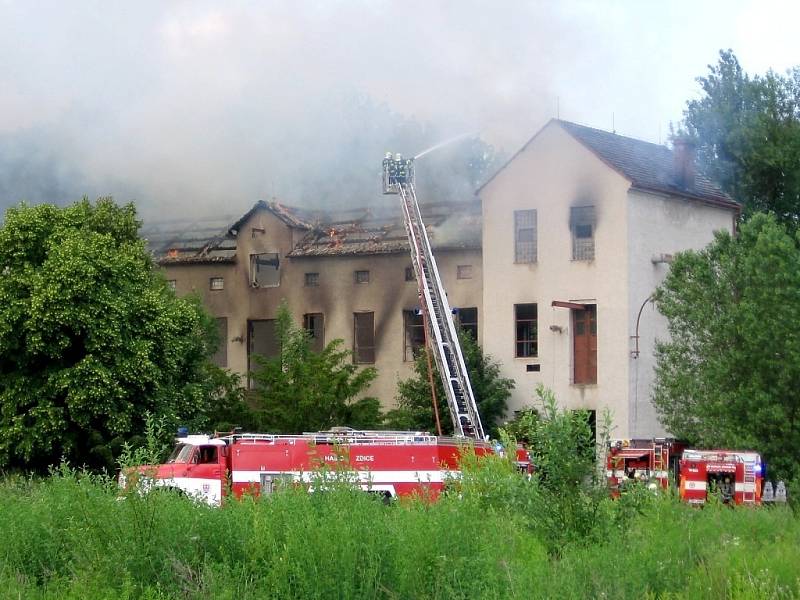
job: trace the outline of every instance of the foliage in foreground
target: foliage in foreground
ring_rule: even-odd
[[[500,364],[490,356],[484,354],[481,347],[468,331],[458,328],[458,334],[473,391],[484,428],[491,435],[495,435],[497,423],[507,411],[507,402],[514,387],[514,380],[500,376]],[[435,420],[428,369],[427,348],[422,348],[415,358],[413,377],[398,382],[397,407],[386,414],[387,426],[394,429],[436,432]],[[431,363],[438,407],[438,411],[443,435],[453,434],[453,427],[441,378],[435,363],[431,357]]]
[[[760,214],[743,223],[736,238],[721,231],[710,246],[699,252],[689,251],[678,254],[665,281],[656,293],[657,308],[668,320],[670,339],[657,345],[657,363],[654,402],[665,425],[674,435],[700,447],[723,447],[759,450],[765,458],[774,478],[797,479],[800,460],[800,338],[795,334],[796,323],[800,322],[800,250],[797,239],[772,217]]]
[[[377,371],[371,367],[362,368],[352,362],[352,352],[342,348],[342,339],[332,340],[320,353],[312,350],[308,332],[293,322],[288,306],[284,301],[276,316],[276,331],[280,349],[278,356],[259,359],[259,366],[252,376],[257,385],[258,407],[255,416],[259,430],[280,433],[324,430],[334,426],[348,426],[356,428],[377,428],[382,418],[379,399],[372,397],[359,397],[377,376]]]
[[[617,598],[790,598],[800,594],[796,565],[800,559],[800,520],[787,509],[733,509],[714,504],[701,511],[681,504],[671,497],[653,498],[638,504],[642,514],[630,513],[624,528],[617,524],[626,506],[606,499],[597,520],[605,530],[603,536],[565,542],[557,556],[548,552],[532,485],[495,458],[478,470],[468,472],[460,494],[450,494],[433,504],[418,501],[387,505],[366,494],[344,488],[313,494],[290,489],[265,499],[248,499],[214,510],[168,492],[119,499],[113,482],[64,469],[43,481],[15,478],[0,483],[0,598],[265,598]]]
[[[202,425],[212,387],[206,361],[214,350],[214,325],[196,299],[175,297],[155,268],[138,233],[138,223],[133,205],[119,206],[107,198],[92,204],[87,199],[62,209],[49,203],[32,207],[23,205],[8,210],[0,234],[0,466],[42,469],[62,458],[95,467],[112,466],[123,441],[142,432],[146,412],[162,415],[174,424]]]

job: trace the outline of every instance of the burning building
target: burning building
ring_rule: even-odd
[[[677,150],[554,119],[537,134],[478,191],[478,201],[445,204],[423,197],[423,213],[455,318],[475,335],[485,351],[501,362],[503,374],[517,381],[510,409],[531,405],[536,384],[552,387],[565,407],[612,411],[617,437],[646,437],[662,433],[649,399],[653,375],[655,338],[667,336],[665,322],[646,302],[667,272],[669,257],[677,251],[705,247],[717,229],[732,230],[740,206],[695,171],[691,145],[677,144]],[[218,322],[223,344],[214,360],[244,375],[254,366],[253,356],[277,353],[274,326],[275,310],[285,298],[297,321],[303,323],[318,346],[339,337],[352,349],[355,363],[375,365],[380,373],[369,392],[392,405],[398,379],[410,376],[414,352],[424,341],[416,285],[399,204],[314,213],[274,202],[260,202],[230,225],[209,222],[147,228],[144,234],[176,293],[198,292]]]

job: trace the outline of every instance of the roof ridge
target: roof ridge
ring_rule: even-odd
[[[662,143],[658,143],[645,140],[627,135],[620,134],[615,131],[610,131],[576,122],[559,119],[551,119],[560,124],[584,129],[603,134],[617,137],[629,141],[641,144],[646,144],[669,151],[671,151],[669,147]]]

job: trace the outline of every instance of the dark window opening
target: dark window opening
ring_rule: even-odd
[[[403,361],[413,361],[417,356],[420,351],[425,345],[425,335],[423,318],[420,312],[415,310],[403,310],[404,328],[404,352]]]
[[[310,347],[313,351],[318,353],[322,351],[324,347],[324,315],[321,313],[310,313],[304,315],[304,328],[308,333],[310,340]]]
[[[570,226],[572,237],[572,256],[573,260],[593,260],[595,257],[595,243],[594,239],[595,217],[595,206],[584,206],[570,208]]]
[[[413,266],[409,266],[405,267],[405,281],[407,282],[416,281],[415,270],[414,272]]]
[[[537,304],[532,303],[530,304],[520,304],[514,305],[515,313],[515,329],[516,333],[515,352],[515,357],[534,357],[538,355]]]
[[[305,274],[304,285],[307,287],[317,287],[319,284],[319,272],[309,272]]]
[[[250,269],[251,285],[254,287],[276,287],[280,285],[280,272],[279,268],[280,264],[278,253],[262,253],[250,255]]]
[[[353,359],[356,364],[371,364],[375,362],[374,312],[361,312],[359,313],[354,313],[354,330]]]
[[[227,367],[228,321],[226,317],[215,318],[219,340],[219,344],[215,353],[211,358],[211,362],[217,366],[224,368]]]
[[[356,270],[354,273],[354,279],[356,284],[365,284],[370,282],[370,270]]]
[[[478,311],[477,307],[466,307],[464,308],[458,308],[456,314],[458,323],[461,328],[472,336],[473,340],[477,341],[478,337]]]
[[[248,320],[248,371],[251,373],[261,367],[255,356],[260,356],[264,358],[273,358],[280,355],[280,345],[277,334],[274,320]],[[255,382],[251,376],[248,380],[248,386],[251,390],[255,388]]]

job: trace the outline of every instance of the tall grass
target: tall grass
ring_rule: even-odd
[[[245,499],[216,510],[169,493],[133,494],[121,499],[113,481],[64,468],[43,480],[12,478],[0,482],[0,598],[389,598],[800,598],[800,520],[788,509],[745,509],[711,505],[701,510],[682,505],[675,498],[643,496],[620,502],[601,501],[592,509],[597,519],[588,532],[580,523],[581,535],[555,536],[546,520],[553,517],[545,503],[553,500],[495,458],[479,469],[469,469],[455,491],[435,503],[416,501],[389,504],[345,486],[310,494],[292,488],[262,499]]]

